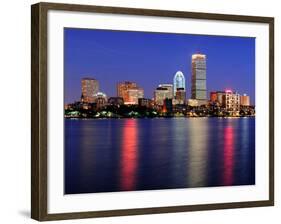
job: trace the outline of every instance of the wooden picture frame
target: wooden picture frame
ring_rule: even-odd
[[[32,61],[31,68],[31,112],[31,136],[32,134],[31,149],[32,160],[31,167],[31,217],[39,221],[88,218],[147,214],[194,211],[220,209],[270,206],[274,206],[274,18],[268,17],[246,16],[188,12],[178,11],[170,11],[130,8],[107,7],[101,6],[80,5],[49,3],[39,3],[31,6],[31,26],[32,30],[31,35],[32,42],[31,49],[31,57]],[[223,203],[177,206],[142,208],[135,208],[118,210],[96,211],[90,211],[70,213],[66,213],[48,214],[48,188],[47,153],[48,155],[47,132],[48,119],[47,115],[48,107],[47,90],[48,92],[47,83],[48,78],[47,71],[48,59],[47,55],[48,41],[47,27],[48,25],[47,14],[49,10],[56,10],[95,13],[105,13],[130,15],[153,16],[172,18],[189,18],[220,21],[250,22],[269,24],[269,117],[269,196],[269,200],[236,202],[230,203]]]

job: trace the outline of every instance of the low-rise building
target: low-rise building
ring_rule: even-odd
[[[138,105],[144,107],[150,108],[152,105],[152,100],[147,98],[139,98],[138,101]]]
[[[110,97],[108,100],[108,105],[119,106],[123,105],[124,103],[124,101],[122,97]]]
[[[244,94],[240,96],[240,105],[243,106],[250,106],[250,96],[246,95],[248,94]]]
[[[233,115],[239,113],[240,109],[240,96],[237,92],[233,92],[230,90],[226,90],[224,95],[223,96],[223,102],[222,106],[226,109],[226,111]]]

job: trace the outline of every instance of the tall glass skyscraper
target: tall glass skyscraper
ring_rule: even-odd
[[[207,99],[207,95],[206,76],[206,55],[202,54],[193,54],[192,57],[192,77],[191,98],[194,99],[204,101],[208,100]]]
[[[174,96],[176,96],[177,89],[180,88],[184,88],[182,89],[186,90],[185,87],[185,78],[182,72],[181,71],[177,71],[174,77],[173,81],[174,85],[173,92]]]

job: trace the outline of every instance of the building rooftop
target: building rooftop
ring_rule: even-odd
[[[197,54],[193,54],[192,57],[192,59],[205,59],[206,57],[206,55],[198,53]]]

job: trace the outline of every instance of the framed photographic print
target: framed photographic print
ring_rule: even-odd
[[[126,8],[48,3],[39,3],[32,6],[32,188],[32,218],[42,221],[49,220],[131,215],[262,206],[272,206],[274,202],[274,18],[264,17]]]

